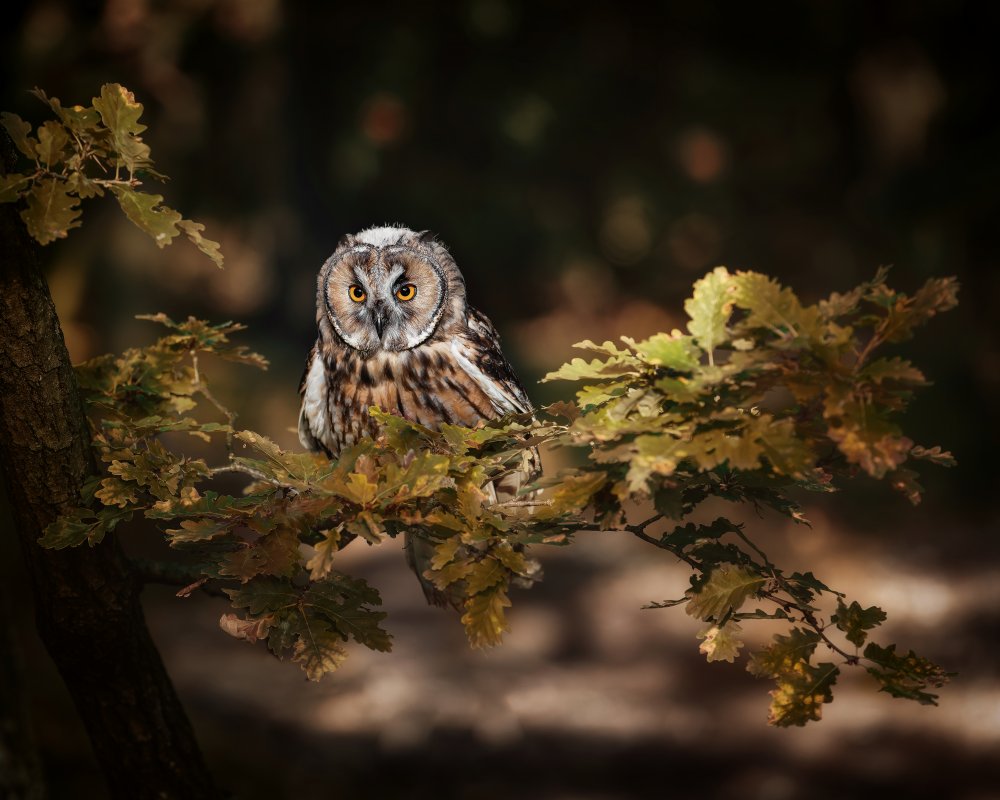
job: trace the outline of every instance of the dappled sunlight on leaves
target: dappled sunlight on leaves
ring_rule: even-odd
[[[372,408],[381,433],[348,447],[335,462],[311,453],[290,453],[262,434],[234,428],[235,416],[207,389],[198,354],[266,368],[264,358],[228,342],[240,325],[173,320],[162,314],[143,317],[173,331],[151,346],[81,364],[81,386],[94,414],[96,447],[108,474],[90,481],[87,498],[103,505],[97,512],[82,507],[50,527],[42,543],[56,548],[97,540],[134,513],[180,525],[163,530],[171,546],[196,560],[193,582],[220,581],[243,616],[224,615],[221,628],[246,641],[265,639],[270,652],[298,663],[312,681],[342,666],[348,638],[377,651],[391,648],[378,591],[338,570],[339,552],[356,538],[376,547],[406,532],[411,547],[430,548],[423,577],[457,611],[471,647],[494,648],[510,630],[511,588],[536,583],[540,566],[525,554],[528,545],[567,545],[586,530],[622,531],[672,555],[690,568],[688,589],[677,600],[648,599],[649,610],[681,605],[702,624],[700,650],[709,661],[735,661],[748,639],[750,672],[775,681],[769,721],[781,727],[819,719],[843,666],[863,665],[884,692],[930,704],[949,674],[925,658],[867,640],[887,618],[879,607],[864,607],[808,572],[784,571],[760,548],[747,523],[719,516],[709,523],[686,521],[710,500],[727,508],[771,509],[799,525],[807,520],[789,490],[829,493],[861,469],[919,500],[910,457],[947,466],[952,456],[936,448],[916,448],[894,420],[925,377],[910,363],[871,354],[955,304],[954,281],[932,280],[911,298],[888,289],[883,270],[869,283],[816,305],[804,305],[790,289],[763,275],[718,268],[697,283],[686,305],[688,335],[676,330],[644,339],[578,343],[593,357],[564,364],[543,380],[583,382],[574,402],[555,404],[540,416],[514,415],[469,429],[445,424],[437,431]],[[586,458],[576,466],[548,474],[512,501],[497,502],[491,485],[539,446],[580,450]],[[178,434],[226,438],[229,461],[219,467],[170,451],[159,437]],[[239,499],[201,485],[228,471],[254,480]],[[747,630],[750,622],[792,626],[762,647]],[[201,421],[193,415],[201,399],[226,421]],[[629,522],[638,505],[652,503],[657,513],[640,522]],[[814,660],[818,649],[835,657],[836,663]]]

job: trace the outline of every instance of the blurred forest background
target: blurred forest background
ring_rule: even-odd
[[[880,264],[894,264],[891,284],[910,291],[930,276],[959,275],[962,304],[903,349],[934,381],[906,418],[911,437],[955,452],[959,468],[926,472],[926,502],[916,510],[886,487],[860,482],[847,494],[810,501],[811,531],[771,518],[750,521],[789,568],[813,569],[824,581],[890,613],[890,637],[960,672],[935,710],[876,695],[864,675],[844,676],[821,722],[801,731],[766,729],[767,686],[730,664],[705,664],[693,635],[699,625],[678,610],[640,611],[640,604],[680,594],[687,574],[641,543],[595,537],[543,557],[547,581],[515,599],[506,646],[486,655],[468,652],[457,619],[426,606],[398,551],[355,544],[343,554],[343,570],[365,576],[383,592],[396,647],[390,656],[354,648],[344,670],[318,684],[216,629],[225,603],[208,598],[175,599],[167,587],[146,590],[150,624],[219,781],[241,798],[645,798],[649,797],[838,798],[905,792],[909,797],[1000,798],[1000,561],[997,454],[1000,375],[998,238],[1000,113],[995,7],[967,2],[600,3],[493,0],[356,5],[248,0],[38,2],[7,5],[4,14],[2,108],[40,122],[46,109],[26,92],[36,85],[67,103],[88,102],[104,82],[122,82],[146,105],[147,140],[169,184],[148,186],[222,242],[227,268],[221,272],[185,241],[160,251],[107,200],[84,203],[84,227],[41,253],[74,361],[148,342],[160,332],[133,315],[158,311],[248,323],[245,340],[273,362],[267,374],[210,364],[215,394],[240,414],[240,423],[293,447],[301,368],[314,336],[314,275],[342,234],[389,221],[438,232],[465,273],[471,301],[492,318],[535,403],[554,401],[570,389],[535,380],[570,356],[573,341],[645,335],[683,325],[682,301],[694,279],[718,264],[770,273],[811,301],[869,278]],[[102,783],[70,700],[34,634],[20,561],[5,535],[0,542],[0,572],[18,628],[36,734],[54,797],[102,797]],[[133,552],[155,552],[148,531],[124,534]]]

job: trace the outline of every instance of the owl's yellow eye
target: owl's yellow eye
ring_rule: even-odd
[[[366,298],[366,293],[359,285],[355,284],[349,287],[348,293],[351,300],[358,303],[363,302]]]
[[[396,297],[401,301],[406,302],[412,300],[415,296],[416,292],[416,288],[414,284],[410,283],[402,286],[396,291]]]

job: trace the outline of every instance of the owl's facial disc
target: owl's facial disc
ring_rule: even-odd
[[[396,246],[377,248],[370,245],[359,245],[350,249],[331,265],[325,287],[326,312],[338,334],[349,346],[369,354],[379,351],[402,351],[418,346],[433,334],[445,308],[446,282],[440,266],[429,256],[410,247]]]

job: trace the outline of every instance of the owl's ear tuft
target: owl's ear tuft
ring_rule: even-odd
[[[437,237],[435,233],[429,230],[422,230],[424,231],[419,231],[415,234],[418,241],[427,243],[431,243],[435,242]]]
[[[355,235],[348,233],[341,236],[337,243],[335,250],[336,251],[350,247],[355,243]]]

